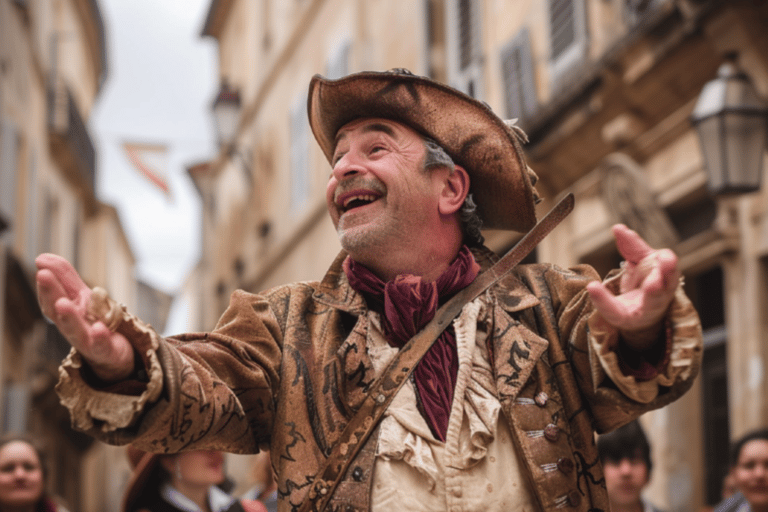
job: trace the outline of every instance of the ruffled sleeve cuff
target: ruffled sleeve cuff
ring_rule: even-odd
[[[160,337],[152,327],[126,311],[124,307],[110,298],[102,288],[95,288],[87,311],[93,320],[101,320],[111,330],[122,334],[131,342],[138,357],[137,365],[142,374],[139,380],[128,380],[105,387],[95,383],[87,364],[74,347],[59,367],[59,381],[56,387],[61,403],[68,409],[75,428],[85,431],[97,428],[104,432],[110,432],[133,425],[144,410],[145,406],[156,401],[162,392],[163,373],[157,353],[160,343]]]
[[[701,329],[698,316],[692,304],[684,292],[681,279],[665,320],[664,340],[659,340],[659,344],[649,352],[648,357],[631,354],[619,349],[619,331],[603,320],[597,312],[593,312],[588,321],[589,331],[589,342],[593,356],[591,364],[594,382],[599,386],[609,378],[622,393],[631,399],[641,403],[650,403],[658,396],[661,387],[670,387],[675,383],[687,379],[695,369],[698,360],[696,353],[700,351]]]

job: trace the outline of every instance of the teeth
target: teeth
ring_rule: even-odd
[[[357,196],[352,196],[346,199],[342,205],[345,209],[352,201],[359,200],[360,200],[368,202],[373,202],[376,198],[375,196],[371,195],[361,195]]]

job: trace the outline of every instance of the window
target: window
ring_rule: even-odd
[[[524,28],[502,49],[501,58],[501,66],[505,97],[505,113],[507,118],[524,120],[533,116],[537,108],[537,103],[529,29]]]
[[[728,454],[730,439],[727,367],[726,352],[726,335],[723,272],[719,266],[695,276],[686,278],[686,291],[700,315],[702,324],[704,343],[704,355],[701,369],[702,395],[702,412],[704,443],[704,463],[706,503],[712,506],[719,501],[723,478],[728,468]]]
[[[667,207],[667,211],[670,219],[679,235],[681,240],[685,240],[711,229],[716,218],[717,212],[717,204],[704,188]]]
[[[473,97],[477,98],[481,96],[482,50],[480,42],[480,23],[479,2],[475,0],[451,0],[446,18],[448,38],[450,42],[449,59],[449,74],[451,85]]]
[[[584,0],[549,0],[550,44],[550,62],[553,85],[555,89],[561,88],[567,81],[569,77],[586,58],[587,54],[587,32]]]
[[[300,211],[308,201],[310,194],[309,149],[309,127],[307,113],[307,98],[303,96],[295,102],[291,112],[290,143],[290,168],[291,172],[290,197],[290,206],[292,212]]]
[[[31,153],[29,161],[27,181],[28,190],[26,212],[26,225],[25,234],[26,244],[26,254],[30,264],[34,269],[34,260],[39,252],[39,213],[40,205],[38,189],[39,183],[37,168],[37,152],[33,149]]]
[[[623,16],[627,25],[631,27],[640,23],[651,13],[668,0],[624,0]]]
[[[3,432],[25,432],[28,427],[28,412],[30,409],[30,394],[29,387],[25,384],[14,382],[6,382],[4,386],[3,409],[2,413],[3,420],[2,424]]]
[[[439,81],[445,81],[445,64],[444,60],[445,38],[445,7],[443,1],[433,0],[423,0],[422,7],[422,13],[424,20],[424,59],[428,76]]]
[[[345,41],[330,55],[326,68],[326,77],[330,79],[337,79],[345,76],[349,74],[349,56],[351,47],[351,43],[349,41]]]

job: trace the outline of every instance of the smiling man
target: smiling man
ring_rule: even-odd
[[[39,256],[37,282],[41,306],[75,348],[63,364],[57,389],[77,428],[113,444],[133,443],[146,450],[167,452],[205,448],[247,453],[268,445],[278,482],[279,510],[607,510],[608,503],[593,430],[609,431],[678,398],[690,387],[701,363],[701,331],[697,315],[682,290],[676,256],[670,250],[654,250],[624,225],[613,227],[617,245],[625,260],[623,268],[602,283],[593,269],[583,265],[569,270],[546,264],[519,265],[465,305],[447,328],[437,329],[418,364],[399,366],[416,349],[410,340],[430,331],[438,307],[464,290],[499,258],[483,245],[480,227],[526,232],[536,224],[535,174],[524,163],[522,131],[498,118],[487,106],[452,88],[402,70],[358,73],[335,81],[316,76],[310,83],[308,110],[313,134],[332,167],[326,194],[328,210],[343,249],[321,281],[287,284],[256,295],[237,290],[214,331],[164,339],[97,289],[89,290],[66,261],[54,255]]]

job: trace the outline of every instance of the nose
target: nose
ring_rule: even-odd
[[[364,169],[359,160],[352,151],[348,151],[341,159],[337,161],[333,168],[332,173],[336,180],[340,182],[341,181],[354,177],[363,173]]]
[[[629,459],[625,458],[620,461],[619,466],[619,470],[621,474],[629,474],[631,471],[632,467],[632,463]]]

